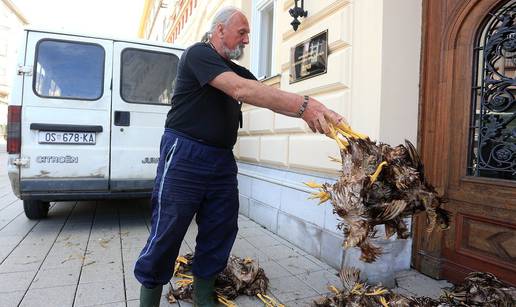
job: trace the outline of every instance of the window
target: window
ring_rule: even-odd
[[[258,78],[271,77],[274,73],[274,40],[274,16],[276,1],[272,0],[266,1],[258,1],[254,2],[253,13],[253,23],[252,34],[251,36],[253,40],[251,43],[253,47],[252,48],[251,70]]]
[[[490,14],[488,19],[479,30],[475,49],[473,79],[473,97],[471,110],[471,125],[469,146],[468,175],[511,180],[516,180],[516,49],[516,31],[513,25],[516,18],[516,1],[508,1],[505,6]]]
[[[173,93],[177,71],[177,66],[179,59],[176,55],[172,54],[150,51],[134,49],[126,49],[122,52],[121,59],[121,96],[124,101],[132,103],[159,104],[169,104]]]
[[[51,40],[43,40],[38,43],[36,50],[36,62],[35,66],[36,70],[33,81],[33,89],[37,95],[42,97],[74,99],[83,100],[98,100],[102,95],[103,91],[105,50],[100,46],[96,44]]]

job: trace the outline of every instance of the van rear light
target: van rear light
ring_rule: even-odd
[[[8,106],[8,111],[7,134],[7,153],[12,154],[20,153],[21,145],[21,106]]]

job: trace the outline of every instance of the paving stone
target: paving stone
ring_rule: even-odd
[[[264,271],[266,275],[269,279],[283,277],[287,276],[291,276],[292,274],[276,262],[271,260],[272,261],[263,262],[259,263],[259,266],[264,269]]]
[[[420,274],[413,270],[397,274],[395,278],[397,286],[406,290],[419,296],[426,296],[434,298],[440,297],[442,285],[438,281],[431,278],[422,274]]]
[[[122,264],[122,251],[119,249],[114,249],[112,250],[104,250],[106,251],[98,250],[94,251],[89,249],[85,257],[84,264],[94,263],[97,265],[103,264],[106,265],[115,264],[113,263]]]
[[[132,268],[133,267],[141,252],[141,249],[139,248],[134,248],[132,249],[122,250],[123,255],[122,253],[123,258],[124,268],[126,268],[126,272],[128,267]]]
[[[236,239],[235,243],[231,252],[231,254],[242,258],[249,257],[256,261],[258,261],[258,263],[269,261],[270,259],[263,251],[258,249],[253,246],[248,242],[246,240],[240,239]]]
[[[28,249],[15,249],[5,260],[0,266],[0,273],[21,272],[36,272],[45,258],[45,254],[41,253],[31,254],[31,251]]]
[[[77,285],[71,285],[67,286],[62,286],[50,288],[36,289],[29,289],[21,302],[20,307],[48,306],[72,306],[73,304],[76,286]]]
[[[254,228],[261,227],[261,226],[252,220],[248,218],[249,219],[245,220],[243,219],[238,221],[239,230],[241,230],[247,228]],[[241,214],[240,216],[242,216]]]
[[[57,249],[53,248],[49,253],[41,267],[43,269],[61,268],[68,267],[81,267],[83,263],[84,257],[84,251],[76,248],[72,249],[65,249],[59,248]]]
[[[274,234],[273,235],[274,239],[281,243],[281,245],[283,245],[294,251],[299,254],[304,255],[308,255],[306,252],[301,249],[291,242],[286,239],[281,237],[281,236]]]
[[[6,216],[4,211],[0,216],[0,235],[4,236],[15,235],[19,235],[24,236],[32,230],[32,228],[39,222],[32,220],[28,220],[23,214],[23,209],[15,214],[11,216]],[[2,219],[6,219],[6,223],[2,223]]]
[[[2,214],[0,216],[0,230],[2,230],[8,226],[15,220],[19,218],[21,223],[30,227],[37,223],[36,221],[26,221],[27,219],[23,215],[22,217],[23,211],[23,207],[14,205],[6,208],[7,209],[2,210]]]
[[[193,251],[188,245],[186,242],[183,242],[181,246],[180,245],[179,255],[184,255],[188,253],[192,253]]]
[[[25,290],[21,291],[16,291],[12,292],[0,293],[0,298],[1,296],[0,303],[0,307],[9,307],[18,306],[19,303],[22,299],[25,294]],[[1,280],[0,283],[1,285]]]
[[[264,303],[256,296],[251,297],[246,295],[239,295],[233,302],[239,307],[263,307]]]
[[[136,279],[132,271],[130,272],[126,272],[125,279],[125,290],[126,296],[128,300],[135,299],[139,299],[140,289],[141,285]]]
[[[262,249],[263,252],[272,259],[275,260],[283,259],[293,257],[299,256],[299,253],[298,253],[293,249],[289,247],[282,245],[276,245],[278,246],[273,246]]]
[[[406,296],[417,296],[416,294],[409,291],[403,288],[398,287],[391,290],[395,293],[396,293]]]
[[[80,277],[79,283],[87,283],[107,281],[122,282],[123,276],[123,272],[121,264],[117,264],[117,263],[105,265],[106,264],[98,264],[94,263],[92,264],[83,266]]]
[[[183,240],[185,243],[186,241],[189,246],[195,246],[197,233],[197,228],[193,226],[193,223],[192,223],[189,228]]]
[[[2,263],[8,256],[13,250],[15,248],[14,244],[12,247],[10,247],[6,245],[6,246],[0,248],[0,263]]]
[[[128,300],[126,301],[127,305],[127,307],[139,307],[140,305],[139,299],[134,299],[136,300]]]
[[[76,295],[75,299],[74,306],[78,307],[81,306],[88,306],[112,303],[118,302],[124,300],[124,293],[123,284],[121,281],[117,282],[111,281],[102,282],[79,284]]]
[[[166,296],[162,296],[160,302],[160,306],[165,306],[176,307],[180,306],[176,303],[174,304],[170,304],[167,299]],[[136,300],[128,300],[127,303],[127,307],[139,307],[139,299],[134,299]],[[181,307],[191,307],[194,305],[190,303],[185,301],[180,301]]]
[[[270,235],[261,235],[259,236],[248,237],[246,240],[250,243],[255,247],[260,249],[282,244],[280,242]]]
[[[269,289],[276,298],[282,302],[286,302],[305,298],[312,297],[318,295],[318,293],[295,276],[289,276],[285,277],[270,279]]]
[[[2,236],[0,233],[0,249],[1,249],[17,245],[22,241],[24,237],[20,235],[10,235]]]
[[[38,272],[30,287],[32,289],[47,288],[59,286],[76,285],[79,278],[80,268],[78,267],[74,268],[66,268],[45,269]]]
[[[35,270],[30,272],[3,273],[0,274],[0,293],[8,292],[21,291],[21,290],[25,291],[29,286],[31,282],[35,275]]]
[[[298,278],[322,295],[330,292],[327,286],[335,286],[338,288],[342,288],[342,283],[337,275],[337,271],[333,270],[331,271],[323,270],[321,271],[306,273],[297,276]]]
[[[138,212],[135,217],[124,215],[125,211],[126,210],[122,210],[121,212],[120,210],[120,224],[122,231],[123,232],[127,232],[127,235],[131,235],[135,233],[139,234],[141,230],[141,232],[149,232],[144,221]]]
[[[316,300],[320,299],[323,296],[315,296],[311,297],[285,302],[284,305],[287,306],[312,306],[312,303]]]
[[[310,260],[304,256],[298,255],[299,256],[288,257],[290,258],[281,259],[277,260],[278,265],[279,264],[287,270],[294,275],[319,271],[324,270],[323,268]]]
[[[120,301],[122,302],[118,302],[103,304],[96,305],[94,306],[111,307],[126,307],[126,301]]]
[[[319,266],[326,270],[340,270],[340,265],[336,268],[334,268],[328,264],[313,256],[308,254],[303,254],[304,256],[305,257]]]
[[[239,237],[246,238],[252,237],[261,236],[265,235],[265,233],[261,227],[249,227],[247,228],[239,229],[238,234]]]
[[[149,235],[149,233],[145,233],[138,236],[124,237],[122,237],[122,248],[125,249],[139,248],[141,251],[147,242]]]

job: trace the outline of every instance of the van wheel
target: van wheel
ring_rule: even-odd
[[[47,217],[49,209],[49,202],[45,202],[38,200],[24,200],[23,202],[24,206],[24,210],[26,217],[32,220],[37,220],[42,219]]]

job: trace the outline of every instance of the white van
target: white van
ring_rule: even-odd
[[[8,109],[8,173],[14,193],[23,201],[25,213],[30,220],[47,217],[50,201],[149,197],[152,189],[159,155],[160,140],[174,87],[179,59],[183,50],[154,42],[122,40],[32,29],[26,29],[20,52],[19,64]]]

